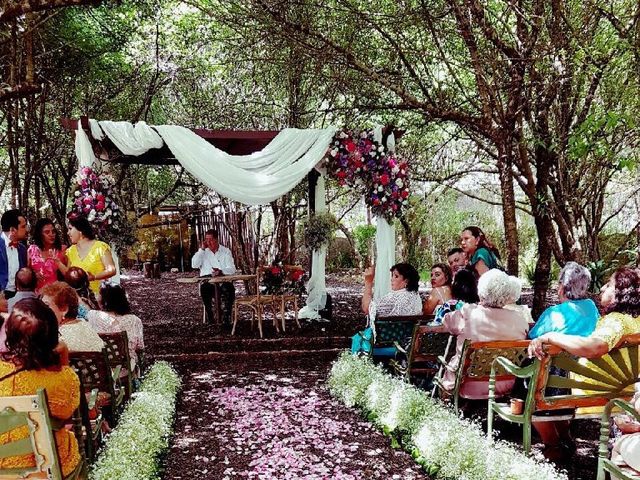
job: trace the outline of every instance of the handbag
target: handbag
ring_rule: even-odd
[[[353,355],[371,355],[373,348],[373,330],[371,327],[367,327],[366,329],[357,333],[352,338],[352,345],[351,350]]]

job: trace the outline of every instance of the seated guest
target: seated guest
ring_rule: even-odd
[[[55,282],[42,288],[42,299],[53,311],[58,321],[59,326],[60,340],[66,344],[70,352],[80,352],[85,351],[92,352],[101,351],[104,346],[104,342],[99,336],[97,332],[88,323],[77,318],[78,306],[78,295],[72,287],[63,282]]]
[[[80,383],[78,377],[71,368],[62,364],[58,347],[58,327],[54,313],[41,300],[31,298],[20,301],[16,304],[7,322],[7,352],[0,355],[0,396],[34,395],[40,387],[46,390],[49,412],[52,417],[63,421],[69,419],[74,411],[79,405]],[[62,428],[55,431],[54,435],[62,472],[65,477],[71,474],[80,463],[80,455],[76,439],[72,431]],[[8,456],[0,460],[0,468],[5,469],[35,466],[34,455]],[[11,440],[28,437],[27,427],[20,427],[11,432]],[[4,444],[7,440],[8,435],[0,435],[0,444]]]
[[[468,259],[466,255],[462,249],[458,247],[454,247],[448,251],[447,256],[448,264],[451,270],[454,275],[460,270],[465,268],[468,263]]]
[[[126,331],[127,333],[130,357],[131,361],[131,371],[134,372],[138,363],[138,352],[144,351],[143,327],[142,322],[139,317],[131,313],[130,305],[124,288],[119,285],[112,285],[106,284],[101,288],[100,293],[102,311],[94,310],[89,311],[87,315],[87,319],[90,325],[99,333],[112,333]]]
[[[620,340],[623,336],[640,332],[640,272],[635,269],[624,267],[616,270],[601,290],[600,303],[605,315],[599,318],[593,331],[589,336],[572,335],[555,331],[548,332],[534,339],[529,346],[529,355],[542,359],[546,354],[543,346],[548,344],[555,345],[575,356],[589,358],[598,358],[608,353]],[[534,426],[545,444],[545,456],[553,460],[562,458],[569,453],[573,446],[564,441],[568,436],[567,425],[557,422],[534,422]]]
[[[640,473],[640,423],[627,414],[620,416],[616,416],[614,420],[619,429],[623,435],[616,440],[612,451],[611,460],[618,465],[627,465]],[[636,393],[632,399],[631,404],[640,415],[640,384],[636,384]]]
[[[352,337],[352,353],[370,353],[375,335],[374,328],[376,316],[394,316],[419,315],[422,310],[422,302],[418,292],[419,275],[416,269],[408,263],[399,263],[391,267],[391,291],[377,301],[373,299],[373,288],[375,273],[375,266],[367,268],[364,274],[364,289],[362,301],[362,310],[368,317],[368,324],[366,329]]]
[[[35,292],[37,285],[37,277],[34,271],[31,268],[26,267],[19,269],[15,276],[15,283],[17,291],[15,296],[8,300],[8,312],[10,314],[15,304],[19,301],[26,298],[36,298],[37,296]]]
[[[10,314],[15,304],[22,299],[31,298],[37,298],[35,291],[37,283],[37,278],[34,271],[27,267],[23,267],[15,274],[15,285],[17,289],[16,295],[7,301],[7,313],[5,318]],[[6,321],[3,321],[0,327],[0,352],[6,352],[7,348],[5,343],[6,339]]]
[[[200,271],[200,276],[210,276],[233,275],[236,271],[235,265],[231,251],[226,247],[219,244],[219,240],[218,233],[214,230],[208,230],[205,234],[205,238],[200,248],[194,255],[192,259],[192,268],[198,268]],[[214,318],[212,301],[214,296],[214,292],[215,286],[207,281],[200,284],[200,294],[204,305],[207,322],[212,323]],[[229,323],[235,297],[235,288],[232,282],[219,283],[220,293],[224,300],[225,309],[224,316],[224,323]]]
[[[439,263],[432,266],[431,273],[431,283],[432,289],[423,307],[423,313],[426,315],[431,315],[437,307],[452,299],[451,287],[452,279],[452,272],[448,265],[441,263]]]
[[[478,303],[479,299],[477,291],[477,281],[475,275],[470,270],[462,269],[455,274],[451,289],[451,293],[453,298],[437,308],[435,314],[435,318],[431,325],[441,325],[446,314],[455,311],[460,310],[465,303]]]
[[[100,309],[93,293],[90,289],[89,278],[86,272],[81,267],[70,267],[65,274],[64,277],[65,282],[75,289],[79,297],[78,318],[86,320],[88,311]]]
[[[527,319],[521,312],[502,308],[506,305],[514,303],[518,300],[521,288],[518,279],[496,269],[492,269],[480,277],[478,284],[479,304],[465,304],[460,310],[447,314],[444,318],[444,325],[447,331],[453,335],[457,335],[456,353],[449,362],[449,367],[454,371],[446,370],[443,382],[445,390],[452,391],[455,385],[455,371],[458,367],[465,340],[477,341],[522,340],[526,338],[528,327]],[[465,381],[460,391],[462,397],[470,399],[488,399],[488,381]],[[515,380],[498,380],[496,384],[496,396],[503,396],[511,391]]]
[[[588,289],[591,282],[591,275],[588,269],[574,262],[568,262],[560,272],[558,283],[558,296],[560,303],[545,310],[529,333],[529,338],[533,339],[550,332],[557,332],[570,335],[589,336],[593,331],[599,317],[599,313],[593,300],[587,297]]]

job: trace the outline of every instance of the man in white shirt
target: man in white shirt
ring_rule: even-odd
[[[0,290],[4,290],[4,295],[7,300],[13,297],[16,293],[15,276],[20,268],[27,266],[27,257],[26,246],[21,243],[26,238],[28,233],[26,220],[19,210],[13,209],[5,212],[2,216],[0,220],[2,231],[0,235]]]
[[[196,252],[192,259],[192,268],[196,268],[200,269],[200,276],[213,276],[230,275],[235,274],[236,269],[231,251],[226,247],[219,244],[218,233],[214,230],[209,230],[205,233],[205,237],[200,249]],[[235,297],[235,288],[232,282],[227,282],[216,284],[215,285],[208,282],[202,282],[200,286],[200,292],[205,309],[207,322],[212,323],[215,316],[213,312],[212,302],[215,291],[216,285],[220,288],[221,299],[225,307],[224,318],[224,323],[229,323]]]

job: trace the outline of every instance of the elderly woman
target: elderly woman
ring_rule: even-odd
[[[532,341],[529,347],[529,355],[542,359],[546,354],[543,346],[548,344],[555,345],[576,356],[588,358],[597,358],[601,357],[613,349],[623,336],[640,332],[640,272],[635,269],[624,267],[617,270],[610,278],[609,282],[601,288],[601,306],[606,314],[597,321],[595,328],[591,334],[587,336],[573,335],[554,331],[543,334]],[[534,426],[545,444],[545,456],[553,460],[565,457],[572,447],[570,443],[567,431],[567,425],[556,422],[534,422]]]
[[[54,313],[39,299],[32,298],[22,300],[16,304],[7,322],[7,341],[8,351],[0,355],[0,396],[34,395],[39,388],[45,388],[49,410],[52,417],[63,420],[70,418],[73,412],[79,405],[80,385],[78,377],[70,367],[63,365],[58,347],[58,326]],[[79,466],[80,456],[77,442],[72,432],[63,428],[54,432],[55,441],[63,475],[67,477]],[[8,456],[0,460],[0,468],[5,469],[35,466],[34,455]],[[11,432],[12,439],[26,438],[28,434],[26,427],[21,427]],[[0,444],[4,444],[9,436],[4,433],[0,438]]]
[[[365,272],[364,276],[365,286],[362,301],[362,311],[368,315],[368,325],[366,329],[352,337],[352,353],[371,352],[374,336],[373,324],[376,316],[391,316],[420,315],[422,311],[422,301],[418,293],[419,274],[415,268],[407,263],[399,263],[391,267],[391,291],[383,297],[377,301],[373,301],[373,281],[375,274],[375,267],[369,267]]]
[[[505,306],[516,302],[520,295],[521,287],[518,279],[496,269],[492,269],[480,277],[478,284],[479,304],[466,304],[459,310],[445,315],[443,323],[447,331],[453,335],[457,335],[456,353],[450,360],[443,379],[444,390],[452,391],[455,385],[455,372],[461,359],[462,349],[466,340],[476,341],[519,340],[525,339],[528,331],[528,323],[524,314],[520,311],[506,309]],[[460,392],[461,397],[471,399],[488,399],[488,382],[471,380],[464,383]],[[509,393],[513,387],[514,380],[500,380],[495,383],[497,396],[503,396]]]
[[[568,262],[560,272],[558,283],[558,292],[559,304],[548,308],[541,314],[537,322],[529,333],[529,338],[534,339],[550,332],[556,332],[571,335],[577,335],[583,337],[589,336],[595,328],[599,313],[595,304],[587,295],[588,289],[591,282],[591,275],[588,269],[574,262]]]
[[[453,276],[450,267],[446,264],[443,263],[433,264],[431,271],[431,283],[432,289],[423,307],[423,312],[425,315],[429,315],[433,314],[437,307],[441,306],[445,303],[452,299],[452,293],[451,288]]]
[[[59,326],[60,338],[67,346],[70,352],[84,351],[99,352],[104,347],[104,343],[97,333],[88,323],[77,318],[79,301],[78,296],[75,290],[67,284],[63,282],[55,282],[44,287],[42,291],[42,300],[49,306],[56,316]]]

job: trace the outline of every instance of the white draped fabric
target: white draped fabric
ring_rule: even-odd
[[[391,291],[390,269],[395,263],[395,248],[396,244],[395,235],[395,226],[382,217],[377,217],[376,224],[376,237],[375,241],[376,249],[376,264],[374,282],[374,300],[378,300]],[[383,139],[382,131],[382,127],[380,125],[374,129],[374,140],[381,144]],[[387,149],[391,152],[395,151],[395,136],[392,134],[387,137]]]
[[[325,307],[327,298],[325,273],[326,263],[327,246],[324,246],[317,250],[312,251],[312,265],[313,269],[312,274],[307,284],[307,293],[308,291],[307,305],[300,310],[299,317],[304,318],[318,320],[320,319],[319,311]],[[324,171],[320,171],[321,175],[318,179],[314,192],[316,213],[322,213],[326,212],[325,191],[325,184]]]

